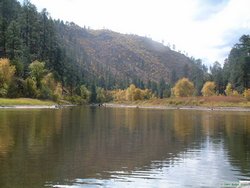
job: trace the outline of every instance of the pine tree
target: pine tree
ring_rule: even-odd
[[[92,103],[96,103],[97,101],[97,96],[96,87],[93,83],[91,87],[91,91],[90,102]]]

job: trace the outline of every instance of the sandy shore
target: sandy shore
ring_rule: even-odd
[[[250,112],[250,108],[232,107],[211,107],[193,106],[149,106],[135,105],[119,104],[109,103],[105,103],[104,105],[105,107],[122,108],[133,108],[150,109],[158,109],[175,110],[192,110],[209,111],[235,111]]]

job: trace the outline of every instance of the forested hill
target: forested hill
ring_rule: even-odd
[[[41,12],[37,11],[36,7],[27,0],[22,5],[16,0],[0,0],[0,97],[15,97],[52,98],[57,92],[57,96],[75,96],[84,95],[85,91],[91,91],[94,100],[96,89],[110,90],[127,88],[132,83],[137,87],[142,89],[147,88],[157,97],[169,97],[171,93],[171,89],[179,78],[185,77],[194,83],[195,91],[194,95],[201,95],[201,90],[205,81],[214,81],[216,85],[216,90],[218,94],[223,94],[228,83],[231,83],[233,88],[242,94],[245,89],[250,87],[250,76],[249,49],[250,39],[249,35],[243,35],[240,39],[240,43],[235,45],[232,49],[226,62],[223,68],[217,61],[210,69],[210,73],[208,73],[208,68],[202,64],[201,60],[188,57],[148,38],[135,35],[122,34],[107,30],[94,30],[87,28],[82,28],[71,22],[66,22],[59,20],[54,20],[44,8]]]
[[[63,85],[73,88],[83,84],[91,85],[93,83],[107,89],[120,88],[124,88],[133,83],[140,87],[149,82],[157,84],[161,81],[172,84],[179,78],[185,76],[195,81],[194,76],[198,75],[197,71],[202,71],[202,64],[198,61],[192,60],[182,54],[178,53],[159,43],[147,38],[134,35],[129,35],[121,34],[106,30],[99,30],[97,31],[80,27],[75,24],[52,19],[46,9],[38,12],[35,6],[26,0],[22,6],[15,0],[1,0],[0,5],[1,12],[0,23],[0,58],[7,57],[16,65],[18,75],[24,78],[27,76],[28,68],[29,64],[36,60],[45,62],[46,68],[53,71],[57,78]]]
[[[159,82],[162,78],[169,83],[173,77],[180,77],[184,76],[184,69],[192,66],[191,60],[185,56],[179,53],[174,51],[160,43],[154,41],[148,38],[132,35],[121,34],[107,30],[93,30],[81,28],[73,23],[69,23],[65,24],[61,23],[56,23],[57,31],[60,35],[60,39],[66,47],[66,49],[70,49],[69,55],[74,54],[79,64],[83,65],[84,69],[93,75],[106,80],[110,77],[121,83],[120,85],[124,84],[127,86],[129,82],[137,82],[134,80],[142,80],[145,84],[149,80]]]

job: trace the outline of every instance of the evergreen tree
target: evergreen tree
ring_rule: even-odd
[[[224,93],[225,86],[223,82],[223,70],[219,62],[216,61],[213,65],[213,66],[210,67],[211,77],[212,75],[212,80],[215,82],[216,86],[217,89],[220,94]]]
[[[250,87],[250,57],[249,59],[250,53],[250,39],[249,35],[244,35],[239,39],[240,43],[236,44],[231,50],[229,55],[228,60],[223,69],[224,76],[225,75],[226,75],[225,79],[226,81],[231,83],[232,85],[237,91],[242,93],[244,90],[244,88],[246,88]]]
[[[18,24],[14,19],[9,25],[6,32],[6,40],[7,38],[6,47],[6,53],[10,59],[14,59],[21,55],[21,43],[20,32],[20,28]]]
[[[93,83],[91,87],[91,91],[90,102],[92,103],[96,103],[97,101],[97,96],[96,87]]]

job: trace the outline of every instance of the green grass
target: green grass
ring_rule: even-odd
[[[47,106],[51,105],[55,105],[56,103],[52,101],[45,101],[36,99],[22,98],[12,99],[4,98],[0,98],[0,106],[8,106],[25,105],[49,105]]]

